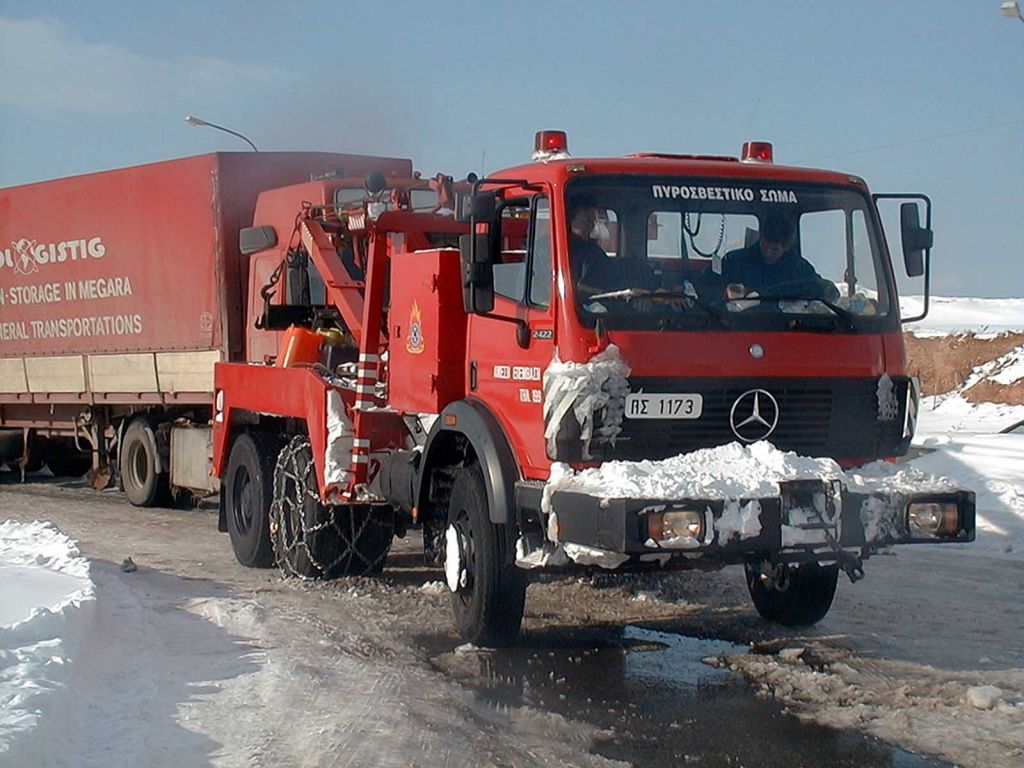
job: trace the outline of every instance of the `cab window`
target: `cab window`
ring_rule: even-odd
[[[502,209],[500,261],[494,266],[494,284],[496,294],[523,304],[545,307],[550,303],[552,276],[550,204],[545,196],[508,201]]]

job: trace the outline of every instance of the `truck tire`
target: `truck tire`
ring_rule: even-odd
[[[166,473],[157,472],[158,460],[155,431],[146,419],[137,418],[132,420],[124,432],[119,450],[119,468],[124,493],[132,505],[140,507],[151,507],[156,506],[167,496],[168,484]]]
[[[270,509],[273,493],[273,479],[277,450],[269,439],[259,434],[243,433],[233,442],[224,480],[225,519],[234,554],[243,566],[262,568],[274,566],[274,555],[270,532]]]
[[[788,577],[782,587],[766,583],[760,576],[760,569],[756,562],[746,564],[746,574],[748,589],[758,613],[766,620],[786,626],[795,627],[815,624],[827,614],[832,604],[837,584],[839,566],[822,566],[816,563],[806,563],[788,568]]]
[[[273,498],[270,516],[270,529],[276,563],[285,573],[304,579],[332,578],[344,575],[361,575],[379,573],[383,568],[394,534],[394,515],[391,508],[378,505],[325,505],[321,503],[309,439],[304,435],[296,435],[280,453],[274,471]]]
[[[458,632],[465,641],[485,647],[495,647],[511,644],[519,632],[525,606],[526,578],[508,557],[505,525],[492,524],[489,514],[486,489],[480,466],[472,464],[458,472],[453,486],[449,505],[445,552],[446,576],[452,589],[452,605]],[[458,564],[451,563],[449,558],[457,552]]]

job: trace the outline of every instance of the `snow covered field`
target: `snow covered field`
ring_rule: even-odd
[[[549,715],[542,719],[548,736],[538,740],[531,726],[487,720],[495,713],[474,711],[458,687],[405,667],[400,675],[388,668],[405,650],[388,646],[391,616],[374,614],[357,586],[339,598],[360,624],[346,629],[317,623],[334,661],[323,669],[320,651],[287,634],[296,621],[306,624],[326,595],[291,587],[311,611],[270,615],[255,589],[243,600],[229,591],[197,595],[191,580],[159,571],[164,528],[149,531],[151,573],[121,574],[115,565],[86,562],[76,544],[47,522],[0,522],[0,766],[165,764],[182,755],[205,764],[270,764],[274,754],[328,754],[330,746],[345,747],[351,765],[374,765],[381,738],[391,740],[395,765],[416,754],[424,765],[487,765],[521,747],[513,764],[609,764],[587,753],[588,732]],[[914,634],[929,621],[927,599],[939,585],[886,582],[884,557],[870,563],[869,586],[843,587],[858,597],[825,621],[823,631],[847,638],[858,653],[815,662],[793,650],[779,656],[751,654],[729,661],[754,683],[816,722],[870,732],[893,743],[945,755],[966,765],[1019,765],[1024,724],[1021,663],[1009,641],[975,653],[975,668],[950,674],[931,667],[941,656],[943,626],[971,613],[936,617],[936,638],[922,637],[916,663],[869,658],[857,636],[914,651]],[[911,467],[978,492],[978,542],[946,559],[938,547],[922,547],[891,568],[925,577],[936,564],[952,563],[955,573],[935,574],[950,595],[966,599],[977,581],[1019,566],[1024,546],[1024,427],[1003,435],[1002,430],[1024,420],[1024,405],[971,403],[961,391],[990,370],[982,366],[958,390],[923,399]],[[935,300],[923,333],[1024,329],[1024,300]],[[189,568],[220,581],[233,568],[223,542],[211,537],[208,552],[190,555]],[[1013,384],[1024,378],[1023,349],[996,373],[1001,384]],[[888,583],[901,590],[900,600],[881,600],[875,586]],[[401,599],[427,601],[444,598],[417,586]],[[266,722],[259,713],[269,706],[281,722]],[[363,634],[378,623],[370,652]],[[486,750],[508,728],[508,743]],[[221,560],[215,574],[199,560]],[[823,638],[790,639],[803,647]],[[878,616],[879,625],[865,625],[863,615]],[[287,712],[301,712],[302,720],[290,724]],[[1020,595],[1009,582],[1000,594]],[[986,617],[996,608],[974,606]]]
[[[929,312],[924,320],[908,325],[906,329],[918,335],[942,335],[971,332],[981,334],[992,334],[1004,332],[1024,332],[1024,299],[1019,298],[1005,299],[988,299],[932,296],[929,303]],[[923,299],[919,296],[903,296],[900,301],[901,311],[904,317],[919,314],[923,305]]]

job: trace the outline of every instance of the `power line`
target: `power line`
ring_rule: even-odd
[[[1024,124],[1024,120],[1019,119],[1004,123],[965,129],[953,132],[914,139],[838,153],[806,159],[793,161],[798,165],[871,152],[881,150],[916,144],[947,138]]]

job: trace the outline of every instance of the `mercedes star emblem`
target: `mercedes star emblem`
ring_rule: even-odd
[[[734,434],[741,440],[748,443],[767,438],[773,433],[778,423],[779,409],[776,399],[764,389],[751,389],[739,396],[732,406],[730,413],[730,426]]]

